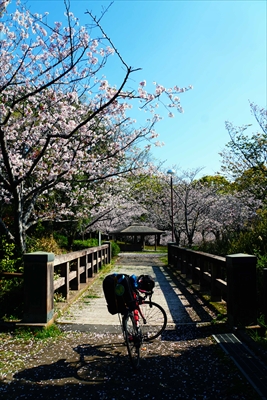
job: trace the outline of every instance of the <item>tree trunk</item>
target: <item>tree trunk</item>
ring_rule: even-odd
[[[17,248],[18,252],[22,254],[25,253],[26,249],[25,233],[23,223],[23,203],[21,193],[22,189],[19,185],[15,188],[14,195],[14,236],[15,244]]]

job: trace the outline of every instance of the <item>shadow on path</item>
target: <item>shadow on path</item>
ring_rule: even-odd
[[[62,352],[56,356],[54,362],[26,369],[14,375],[15,380],[7,384],[0,384],[0,399],[49,399],[58,397],[64,399],[121,399],[138,398],[161,399],[205,399],[209,400],[220,399],[236,399],[257,400],[257,395],[251,387],[241,377],[239,372],[231,362],[223,362],[223,354],[217,344],[212,342],[206,335],[205,330],[194,327],[190,328],[184,326],[176,335],[172,331],[172,341],[163,341],[157,340],[142,350],[142,354],[140,370],[133,372],[125,348],[121,343],[117,343],[116,336],[88,337],[89,343],[81,342],[67,350],[67,359],[62,359]],[[182,334],[185,340],[180,339]]]
[[[180,323],[181,324],[195,324],[199,322],[210,322],[213,318],[203,307],[198,297],[190,293],[190,296],[183,283],[182,283],[177,280],[174,283],[168,272],[167,268],[161,269],[156,266],[152,268],[156,278],[156,279],[165,298],[171,315],[174,322],[178,327]]]

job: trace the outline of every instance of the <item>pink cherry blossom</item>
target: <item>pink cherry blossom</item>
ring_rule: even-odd
[[[21,250],[25,251],[26,232],[39,221],[79,219],[90,219],[96,223],[103,215],[112,214],[118,205],[127,207],[125,198],[120,194],[123,184],[122,176],[130,173],[141,172],[148,161],[146,156],[157,135],[155,124],[162,119],[160,112],[161,108],[169,110],[170,117],[181,110],[180,98],[176,95],[182,91],[186,92],[191,88],[167,88],[157,83],[154,92],[145,91],[146,81],[141,81],[137,88],[133,88],[131,77],[136,70],[128,66],[92,14],[86,13],[96,26],[97,32],[81,27],[66,1],[65,25],[59,20],[49,27],[42,15],[32,13],[20,4],[13,14],[9,14],[9,7],[5,8],[0,25],[1,36],[0,57],[0,194],[3,204],[8,202],[14,206],[14,223],[7,227],[4,216],[9,210],[3,206],[0,222],[2,228]],[[122,64],[125,74],[117,85],[110,86],[107,80],[109,60],[113,55]],[[133,116],[140,111],[149,112],[151,116],[143,125]],[[145,209],[136,206],[136,200],[132,199],[130,208],[142,213]],[[106,46],[100,45],[99,37],[105,37]],[[0,12],[9,3],[1,1]],[[116,205],[113,200],[117,190]]]

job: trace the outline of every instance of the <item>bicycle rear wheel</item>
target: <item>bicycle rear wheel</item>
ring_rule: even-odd
[[[153,340],[159,336],[163,332],[166,327],[167,323],[167,316],[165,311],[159,304],[152,302],[148,301],[144,301],[143,303],[139,305],[140,309],[140,314],[139,312],[140,317],[139,321],[142,333],[143,341],[149,341]]]
[[[123,325],[124,335],[128,352],[131,363],[134,368],[138,368],[140,359],[141,336],[135,323],[133,314],[129,313],[126,317],[123,318]]]

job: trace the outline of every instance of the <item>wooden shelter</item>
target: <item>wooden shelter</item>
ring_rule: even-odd
[[[134,251],[140,251],[144,249],[145,245],[145,236],[155,236],[155,251],[157,247],[157,243],[159,243],[160,235],[165,232],[154,228],[137,224],[132,225],[117,231],[111,232],[113,239],[117,240],[121,240],[125,242],[125,246],[120,245],[122,252],[123,250]]]

